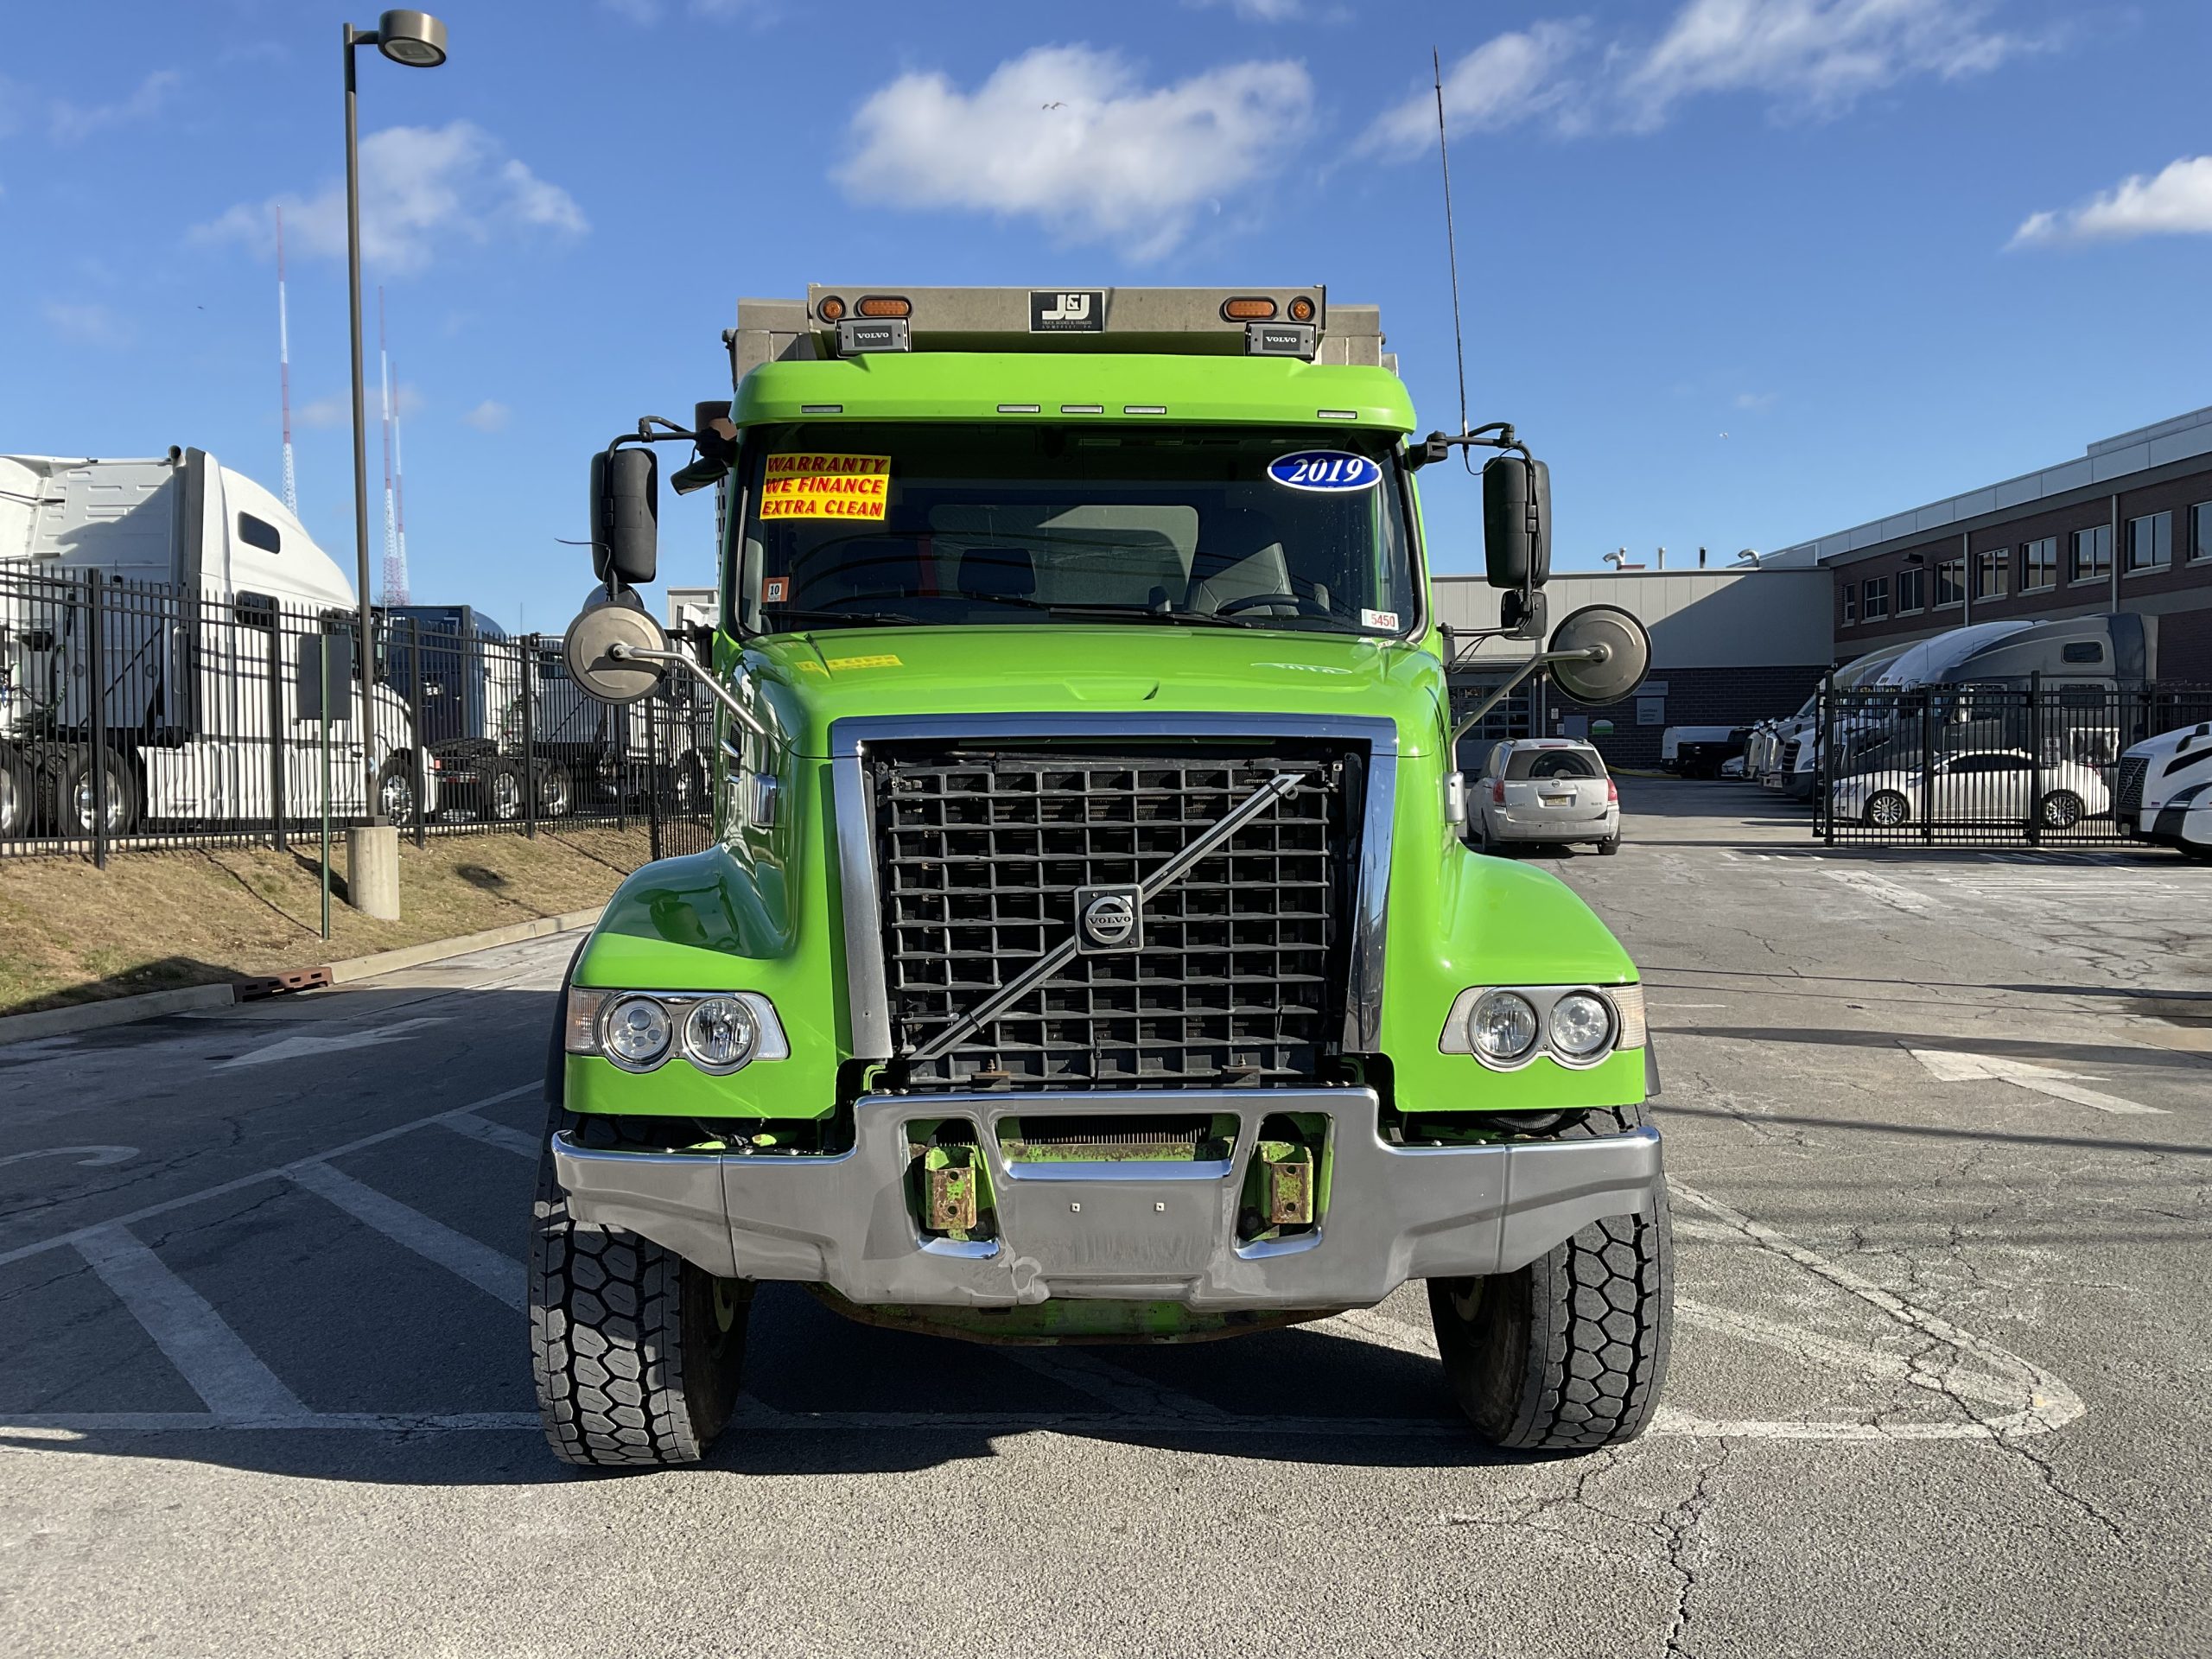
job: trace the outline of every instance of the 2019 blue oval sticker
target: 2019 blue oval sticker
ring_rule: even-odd
[[[1382,478],[1381,467],[1372,458],[1350,452],[1315,450],[1294,453],[1279,457],[1268,463],[1268,474],[1276,484],[1301,491],[1332,493],[1363,491],[1374,487]]]

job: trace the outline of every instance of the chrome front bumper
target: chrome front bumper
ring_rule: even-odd
[[[1435,1148],[1390,1147],[1377,1134],[1377,1096],[1369,1089],[1318,1089],[1049,1095],[872,1096],[857,1102],[854,1149],[832,1156],[658,1154],[586,1149],[562,1133],[552,1142],[557,1173],[577,1220],[639,1232],[718,1275],[825,1284],[855,1304],[1011,1306],[1058,1298],[1163,1300],[1205,1310],[1370,1306],[1408,1279],[1492,1274],[1523,1266],[1599,1218],[1650,1211],[1662,1173],[1660,1135],[1648,1128],[1613,1138]],[[1054,1113],[1090,1116],[1206,1113],[1236,1116],[1240,1128],[1229,1159],[1191,1163],[1007,1163],[999,1147],[998,1120]],[[1280,1240],[1243,1243],[1236,1237],[1237,1208],[1262,1121],[1280,1113],[1320,1113],[1330,1118],[1328,1196],[1314,1231]],[[923,1236],[909,1205],[907,1122],[967,1116],[988,1164],[1000,1236],[974,1243]]]

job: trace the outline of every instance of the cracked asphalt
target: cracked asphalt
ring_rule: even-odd
[[[1473,1447],[1453,1422],[1416,1291],[1323,1325],[1191,1348],[990,1351],[856,1326],[782,1286],[759,1298],[741,1418],[707,1467],[643,1476],[582,1476],[552,1463],[531,1419],[519,1271],[550,995],[573,941],[540,940],[343,991],[0,1049],[0,1648],[12,1655],[1064,1654],[2202,1656],[2212,1637],[2212,869],[2159,855],[1818,854],[1794,811],[1744,786],[1627,781],[1622,855],[1544,861],[1592,899],[1643,964],[1658,1046],[1680,1255],[1673,1368],[1662,1419],[1643,1442],[1590,1458],[1527,1460]]]

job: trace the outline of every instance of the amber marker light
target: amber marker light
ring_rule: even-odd
[[[1310,296],[1298,296],[1290,301],[1287,309],[1287,315],[1290,321],[1300,322],[1308,322],[1313,320],[1315,314],[1315,305]]]
[[[1227,321],[1272,321],[1277,315],[1276,302],[1271,298],[1261,296],[1239,296],[1226,300],[1222,308],[1222,315]]]
[[[842,319],[846,314],[846,303],[840,296],[830,296],[823,298],[817,304],[817,314],[821,321],[834,323]]]
[[[868,296],[857,301],[856,313],[859,316],[874,319],[906,319],[911,317],[912,308],[911,300],[902,296]]]

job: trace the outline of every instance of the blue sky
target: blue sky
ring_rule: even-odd
[[[385,285],[404,405],[408,538],[416,598],[478,603],[510,626],[558,627],[588,582],[580,550],[588,454],[637,416],[728,392],[718,340],[740,294],[798,294],[808,280],[1039,284],[1325,281],[1337,299],[1376,302],[1425,421],[1456,423],[1449,302],[1427,79],[1431,41],[1443,51],[1452,125],[1472,418],[1511,418],[1554,467],[1560,564],[1589,567],[1607,550],[1773,548],[2077,453],[2086,442],[2212,401],[2212,119],[2205,97],[2212,11],[2202,0],[1656,0],[1637,4],[1368,3],[1366,0],[1127,0],[1120,6],[737,0],[448,0],[452,61],[428,73],[362,58],[372,283]],[[304,0],[208,0],[191,10],[114,0],[52,12],[37,61],[0,60],[0,452],[122,454],[196,443],[276,487],[280,474],[271,201],[288,204],[295,425],[302,517],[342,563],[351,556],[337,29],[346,11]],[[664,578],[710,581],[709,508],[664,501]],[[1478,563],[1471,483],[1427,493],[1438,568]]]

